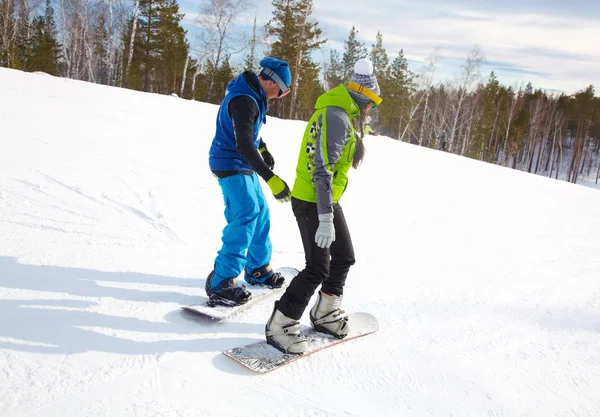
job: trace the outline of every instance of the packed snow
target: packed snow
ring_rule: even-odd
[[[0,68],[0,413],[3,417],[260,416],[600,416],[600,191],[395,141],[384,137],[366,137],[367,155],[362,166],[350,173],[350,183],[342,202],[353,238],[357,260],[348,278],[343,306],[346,311],[367,311],[379,319],[379,332],[317,353],[264,376],[253,374],[220,353],[225,349],[261,340],[273,302],[264,302],[220,324],[185,315],[179,307],[204,299],[204,281],[212,266],[225,222],[220,188],[209,170],[207,152],[214,133],[217,107],[209,104]],[[263,182],[272,213],[273,266],[303,267],[304,253],[290,205],[276,202]],[[276,159],[275,172],[291,185],[305,123],[269,118],[261,134]],[[301,322],[308,328],[308,311]]]

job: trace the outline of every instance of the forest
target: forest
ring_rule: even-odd
[[[434,49],[418,71],[411,70],[404,51],[388,56],[382,32],[369,42],[361,41],[358,27],[350,27],[342,50],[328,49],[327,60],[315,60],[328,41],[313,14],[313,0],[273,0],[270,20],[265,25],[241,25],[241,18],[251,16],[255,7],[251,0],[202,0],[193,23],[198,32],[192,38],[182,24],[184,17],[176,0],[0,0],[0,66],[119,87],[219,104],[229,81],[243,70],[258,71],[257,63],[262,56],[273,56],[288,61],[293,75],[292,93],[270,106],[269,115],[285,119],[308,120],[318,95],[348,80],[356,59],[367,56],[373,61],[384,103],[372,113],[372,127],[379,135],[483,161],[571,182],[598,183],[600,176],[600,100],[592,84],[573,94],[547,92],[530,84],[507,86],[500,84],[494,72],[482,77],[481,66],[486,61],[482,47],[474,45],[452,80],[436,81],[435,73],[443,57]]]

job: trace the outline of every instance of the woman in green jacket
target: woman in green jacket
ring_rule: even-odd
[[[351,324],[340,308],[345,280],[350,268],[355,262],[352,242],[342,209],[339,202],[346,188],[348,180],[347,174],[351,166],[357,169],[364,156],[364,127],[369,111],[381,103],[380,89],[370,60],[363,58],[356,62],[352,76],[347,85],[339,85],[317,99],[314,112],[305,131],[296,171],[296,178],[292,192],[292,207],[300,230],[305,252],[306,266],[293,280],[282,297],[276,303],[266,327],[267,342],[283,352],[299,354],[307,350],[307,343],[300,333],[299,321],[316,289],[322,284],[317,301],[310,311],[310,321],[314,329],[341,338],[347,336]]]

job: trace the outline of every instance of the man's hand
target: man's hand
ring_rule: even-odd
[[[274,158],[272,155],[264,145],[263,147],[259,148],[259,151],[266,165],[272,170],[274,169],[274,165],[275,163]]]
[[[276,175],[273,176],[267,183],[277,201],[282,202],[289,202],[291,199],[291,192],[289,188],[285,182],[280,178]]]

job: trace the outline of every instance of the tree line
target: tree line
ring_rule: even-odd
[[[282,118],[308,120],[318,95],[348,80],[357,59],[367,56],[374,62],[384,101],[373,113],[372,127],[381,134],[397,139],[493,163],[576,182],[582,177],[599,180],[600,174],[600,101],[591,85],[572,95],[548,93],[532,86],[502,86],[493,72],[483,81],[479,75],[484,53],[476,46],[467,56],[461,69],[451,81],[434,83],[436,68],[441,57],[434,51],[419,72],[410,71],[402,49],[396,56],[388,56],[380,32],[369,47],[359,40],[357,27],[352,27],[341,51],[331,50],[325,62],[316,62],[314,57],[327,41],[317,21],[312,18],[312,0],[272,0],[272,16],[265,26],[248,28],[240,24],[240,18],[249,15],[253,6],[250,0],[203,0],[194,23],[200,33],[192,40],[181,24],[183,17],[176,0],[0,0],[0,66],[28,71],[40,71],[53,75],[160,94],[176,94],[183,98],[218,103],[222,100],[227,83],[241,70],[257,70],[258,54],[275,56],[289,62],[293,76],[292,94],[272,104],[270,114]],[[231,56],[245,53],[244,61],[235,65]]]

